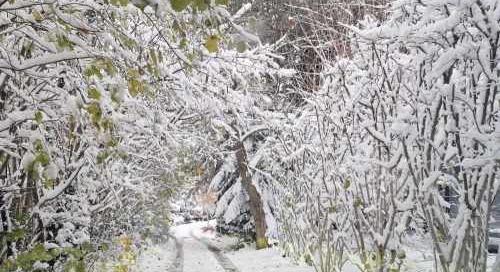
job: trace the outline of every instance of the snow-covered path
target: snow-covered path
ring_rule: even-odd
[[[172,267],[175,272],[195,272],[199,271],[222,272],[240,272],[231,261],[224,253],[221,249],[211,243],[210,239],[214,237],[214,233],[208,229],[208,231],[203,231],[203,227],[209,226],[206,222],[199,222],[175,227],[173,233],[176,240],[176,245],[177,255],[175,263]]]
[[[236,251],[229,249],[228,245],[235,245],[229,236],[217,236],[207,224],[207,222],[196,222],[174,227],[171,234],[171,238],[166,243],[150,247],[143,251],[139,258],[137,266],[132,272],[313,272],[314,268],[307,266],[300,266],[295,264],[288,258],[284,258],[276,248],[257,250],[251,247],[246,247]],[[408,253],[409,259],[405,271],[422,272],[433,271],[432,254],[428,252],[416,250]],[[348,272],[360,272],[352,263],[347,263],[342,270]],[[488,261],[491,269],[495,260],[495,255],[490,255]]]
[[[289,259],[283,258],[276,249],[258,250],[247,248],[236,251],[225,252],[217,243],[215,233],[209,228],[202,230],[207,226],[207,222],[198,222],[175,227],[172,232],[172,238],[167,245],[160,246],[144,251],[139,260],[136,272],[230,272],[314,272],[313,268],[295,265]]]
[[[184,272],[197,272],[202,271],[219,272],[223,272],[225,271],[218,262],[211,252],[206,247],[198,241],[193,238],[184,239],[184,248],[185,252],[184,265]]]

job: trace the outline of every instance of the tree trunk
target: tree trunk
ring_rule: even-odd
[[[255,186],[253,185],[251,176],[249,172],[248,167],[247,154],[243,142],[238,142],[236,146],[236,154],[237,162],[242,184],[244,189],[249,197],[249,203],[251,215],[254,218],[256,238],[256,248],[259,249],[268,248],[268,242],[266,236],[266,227],[265,215],[262,200],[260,195]]]

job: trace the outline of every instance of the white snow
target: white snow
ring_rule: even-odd
[[[182,270],[176,269],[173,265],[177,256],[177,253],[174,239],[169,239],[165,244],[152,246],[147,248],[140,253],[134,272],[161,272],[165,271],[202,272],[221,272],[226,271],[216,258],[214,253],[210,251],[206,245],[208,243],[218,247],[240,272],[257,272],[261,271],[272,272],[313,272],[314,268],[307,266],[301,266],[296,264],[291,260],[282,256],[278,249],[272,248],[261,250],[256,250],[250,246],[237,251],[231,251],[227,248],[236,241],[234,238],[220,235],[213,231],[216,223],[214,219],[210,221],[203,221],[180,225],[172,228],[171,234],[178,242],[182,244],[183,254]]]
[[[280,252],[276,248],[272,248],[261,250],[257,250],[250,248],[245,248],[240,250],[233,252],[227,254],[233,263],[239,268],[241,272],[254,272],[258,271],[275,272],[310,272],[314,271],[314,268],[309,266],[301,266],[294,264],[289,258],[284,258]]]
[[[143,251],[137,261],[137,265],[134,269],[135,272],[160,272],[169,271],[165,269],[170,267],[175,256],[175,248],[173,243],[169,242],[168,243],[161,245],[152,246]]]

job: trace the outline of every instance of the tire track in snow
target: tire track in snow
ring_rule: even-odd
[[[172,237],[175,239],[176,255],[175,259],[168,271],[177,272],[181,272],[183,271],[184,257],[184,251],[183,242],[180,238]]]
[[[191,236],[196,240],[200,242],[206,246],[210,252],[214,254],[215,258],[225,271],[230,272],[240,272],[238,269],[230,259],[224,254],[222,250],[208,241],[207,239],[199,238],[195,236],[191,233]]]

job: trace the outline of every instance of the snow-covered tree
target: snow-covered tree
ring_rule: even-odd
[[[141,229],[140,215],[163,210],[164,197],[171,193],[176,185],[175,156],[181,149],[175,139],[185,134],[179,132],[178,121],[184,119],[184,100],[178,99],[186,90],[195,93],[203,89],[196,83],[203,82],[206,67],[201,64],[211,58],[210,54],[219,50],[220,36],[224,31],[222,19],[230,16],[224,8],[225,1],[206,3],[198,1],[81,1],[0,1],[0,84],[1,100],[0,131],[1,135],[0,232],[0,257],[3,269],[10,271],[19,268],[29,270],[39,261],[57,267],[66,262],[67,269],[84,267],[83,256],[93,247],[121,233]],[[163,217],[157,213],[148,217],[154,218]]]
[[[485,271],[490,209],[498,188],[498,91],[495,83],[498,76],[498,8],[495,1],[394,1],[387,21],[378,23],[368,19],[360,28],[352,28],[352,57],[332,62],[322,73],[322,86],[319,92],[308,97],[310,102],[306,109],[298,114],[298,123],[284,137],[284,153],[278,153],[279,158],[285,158],[285,173],[284,200],[282,234],[289,243],[289,250],[308,255],[308,259],[323,271],[340,271],[350,255],[356,254],[361,262],[351,259],[366,271],[379,271],[404,266],[404,250],[412,238],[419,237],[432,241],[432,249],[436,257],[436,267],[443,271]],[[304,199],[295,205],[295,199]]]

